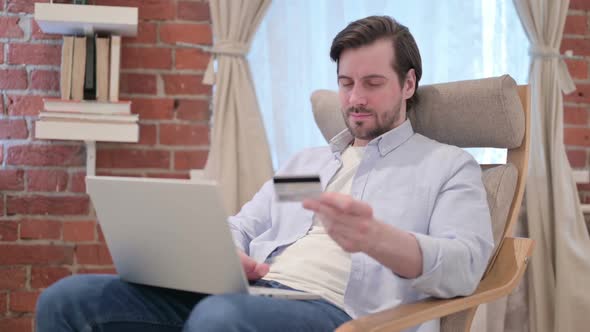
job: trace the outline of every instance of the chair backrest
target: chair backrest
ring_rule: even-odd
[[[418,133],[441,142],[465,148],[470,147],[487,147],[504,148],[508,149],[506,165],[482,165],[482,179],[487,192],[487,197],[491,215],[495,246],[494,254],[490,260],[486,274],[496,259],[498,250],[507,235],[512,235],[513,227],[517,219],[523,196],[528,164],[530,110],[528,86],[518,86],[509,75],[497,77],[432,85],[420,87],[417,92],[419,101],[415,109],[408,113],[413,129]],[[310,96],[315,120],[327,141],[345,128],[337,92],[328,90],[317,90]],[[440,331],[458,331],[470,326],[475,309],[443,318]]]

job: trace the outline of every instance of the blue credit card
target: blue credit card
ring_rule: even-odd
[[[301,201],[308,198],[316,198],[322,193],[322,189],[319,175],[281,175],[273,177],[273,180],[275,191],[278,201],[285,202],[294,202]]]

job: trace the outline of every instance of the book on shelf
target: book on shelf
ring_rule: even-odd
[[[63,36],[62,52],[61,57],[60,85],[60,93],[61,99],[67,100],[71,99],[72,77],[72,72],[74,45],[74,36]]]
[[[127,115],[131,114],[131,101],[106,102],[94,101],[84,101],[63,100],[56,98],[43,98],[44,110],[47,112],[76,113],[90,113],[99,114],[122,115]]]
[[[76,121],[91,122],[127,122],[134,123],[138,122],[139,118],[137,114],[126,114],[122,115],[110,114],[79,113],[67,112],[47,112],[43,111],[39,113],[39,119],[59,119]]]
[[[139,138],[139,126],[135,123],[128,123],[120,122],[116,123],[102,122],[91,122],[69,121],[62,119],[44,119],[36,121],[35,127],[35,137],[39,139],[83,140],[88,141],[123,142],[137,142]]]
[[[84,78],[84,100],[96,100],[96,88],[95,84],[96,82],[95,75],[96,55],[95,50],[95,46],[96,40],[94,36],[89,36],[91,37],[87,37],[86,44],[86,58]]]
[[[86,37],[75,37],[74,40],[73,63],[72,68],[72,81],[71,96],[73,100],[78,101],[83,100],[84,98],[85,71],[86,65]]]
[[[105,37],[97,37],[96,40],[96,100],[100,101],[105,102],[109,100],[109,70],[110,42],[109,38]]]
[[[109,99],[111,102],[115,102],[119,100],[119,83],[120,75],[121,41],[121,36],[115,35],[111,35],[110,52],[110,68],[109,91]]]

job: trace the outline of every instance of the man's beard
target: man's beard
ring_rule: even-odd
[[[393,107],[394,108],[387,112],[383,113],[379,116],[374,110],[362,107],[352,107],[347,109],[343,114],[344,120],[347,127],[350,132],[355,138],[369,141],[389,131],[394,128],[394,124],[398,122],[400,118],[401,108],[401,102]],[[369,114],[373,117],[372,121],[374,121],[374,127],[370,128],[366,121],[357,121],[351,120],[350,113]]]

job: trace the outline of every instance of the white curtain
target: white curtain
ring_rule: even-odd
[[[329,58],[329,50],[333,37],[351,21],[370,15],[390,15],[408,27],[416,39],[423,58],[423,77],[420,84],[426,84],[487,77],[509,73],[521,84],[526,84],[529,64],[528,55],[528,41],[510,0],[448,0],[444,1],[430,0],[403,1],[399,0],[274,0],[255,37],[248,58],[253,70],[253,75],[270,144],[275,168],[281,165],[296,152],[306,147],[326,144],[313,120],[309,99],[311,91],[321,88],[336,89],[336,66]],[[505,162],[505,151],[490,150],[473,152],[480,162]]]
[[[214,45],[211,51],[217,61],[217,73],[213,72],[213,58],[204,77],[204,83],[215,84],[213,105],[214,109],[210,151],[205,170],[206,176],[216,180],[220,183],[228,214],[235,214],[273,174],[269,149],[246,56],[254,34],[268,7],[270,0],[209,0],[213,29]]]
[[[531,331],[545,332],[556,331],[563,332],[586,331],[590,328],[590,293],[585,290],[590,279],[590,240],[581,209],[575,183],[566,155],[563,140],[563,93],[572,92],[575,88],[559,52],[569,0],[513,0],[531,43],[531,74],[532,100],[531,153],[526,195],[526,206],[529,236],[537,242],[528,272]]]

